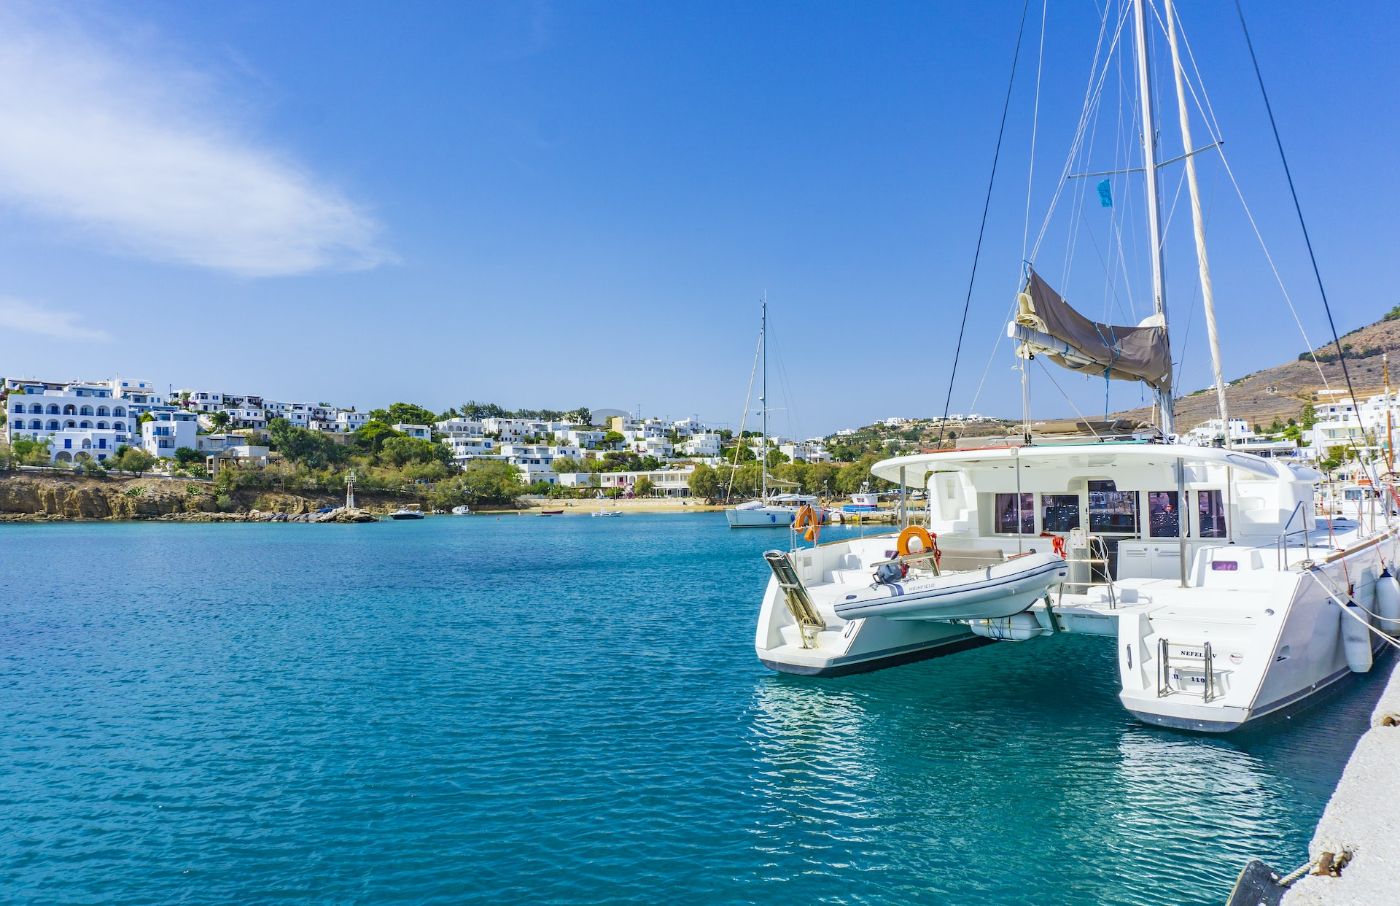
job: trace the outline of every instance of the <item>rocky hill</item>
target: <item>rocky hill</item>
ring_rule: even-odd
[[[1283,421],[1297,417],[1306,403],[1317,400],[1324,384],[1311,357],[1304,353],[1291,361],[1228,382],[1226,396],[1231,417],[1243,418],[1251,424],[1269,425],[1277,418]],[[1359,400],[1380,391],[1382,384],[1382,353],[1390,352],[1392,361],[1392,388],[1400,391],[1400,306],[1380,321],[1350,332],[1341,338],[1355,390]],[[1217,415],[1217,403],[1212,386],[1177,399],[1175,409],[1178,426],[1186,430]],[[1341,365],[1334,345],[1329,343],[1313,351],[1332,390],[1346,390]],[[1116,417],[1134,421],[1146,421],[1152,416],[1149,408],[1139,408],[1115,413]]]

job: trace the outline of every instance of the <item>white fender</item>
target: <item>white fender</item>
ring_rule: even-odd
[[[1390,574],[1388,567],[1376,581],[1376,613],[1380,618],[1378,627],[1392,637],[1400,636],[1400,580]]]
[[[1371,634],[1365,612],[1357,604],[1349,603],[1339,617],[1341,621],[1341,632],[1346,662],[1353,673],[1368,673],[1372,666]]]
[[[1049,630],[1043,627],[1035,614],[1031,612],[1023,612],[1008,617],[993,619],[969,621],[968,627],[976,635],[995,640],[1020,642],[1048,634]]]

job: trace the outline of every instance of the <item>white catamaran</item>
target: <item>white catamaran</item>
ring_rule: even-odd
[[[1104,637],[1116,646],[1122,705],[1146,723],[1199,731],[1226,732],[1301,704],[1354,672],[1367,672],[1384,635],[1400,633],[1400,584],[1393,575],[1398,536],[1386,506],[1354,509],[1346,520],[1314,517],[1314,484],[1322,476],[1306,467],[1233,450],[1163,443],[1074,443],[933,452],[888,459],[874,466],[875,476],[927,494],[927,529],[908,524],[898,535],[859,538],[764,554],[773,574],[761,602],[755,641],[758,658],[772,669],[797,674],[835,675],[876,669],[1002,641],[1028,642],[1066,631]],[[1156,392],[1162,439],[1172,440],[1171,362],[1165,316],[1156,129],[1152,109],[1145,0],[1130,0],[1136,53],[1155,313],[1135,328],[1099,324],[1079,314],[1030,268],[1009,330],[1023,359],[1043,355],[1064,367],[1145,383]],[[1172,0],[1160,3],[1176,72],[1185,147],[1190,151]],[[1212,302],[1193,172],[1188,168],[1205,302]],[[1221,410],[1225,414],[1218,348],[1213,348]],[[1214,341],[1213,309],[1206,318]]]

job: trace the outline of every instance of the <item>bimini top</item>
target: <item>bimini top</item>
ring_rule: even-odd
[[[929,472],[958,471],[972,467],[1021,461],[1054,466],[1056,461],[1063,461],[1067,469],[1107,467],[1128,460],[1137,463],[1166,465],[1177,461],[1234,467],[1250,473],[1256,478],[1294,482],[1315,482],[1322,478],[1321,474],[1310,468],[1229,449],[1172,444],[1110,443],[1085,443],[955,450],[894,457],[877,462],[872,468],[874,476],[899,484],[901,468],[908,487],[924,487]]]

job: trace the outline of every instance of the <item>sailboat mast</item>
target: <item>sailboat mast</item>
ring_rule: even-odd
[[[1225,435],[1225,447],[1230,447],[1230,427],[1213,292],[1205,234],[1202,206],[1200,200],[1182,66],[1179,54],[1173,0],[1164,0],[1163,10],[1167,24],[1167,34],[1172,60],[1185,167],[1190,197],[1194,236],[1213,371],[1219,415]]]
[[[766,292],[761,302],[761,330],[760,337],[762,377],[761,392],[761,431],[760,454],[761,480],[761,499],[766,501],[768,496],[766,476],[767,442],[767,372],[766,349]]]
[[[1393,431],[1392,414],[1392,401],[1389,377],[1388,358],[1388,353],[1383,352],[1382,359],[1384,391],[1384,401],[1386,417],[1386,429],[1385,452],[1386,467],[1388,472],[1394,473]]]
[[[1142,126],[1142,140],[1151,265],[1152,269],[1154,312],[1159,315],[1165,328],[1165,266],[1160,207],[1155,117],[1149,60],[1148,36],[1146,22],[1146,0],[1133,0],[1135,33]],[[1171,384],[1169,380],[1158,392],[1159,422],[1163,436],[1174,434],[1174,424]]]

